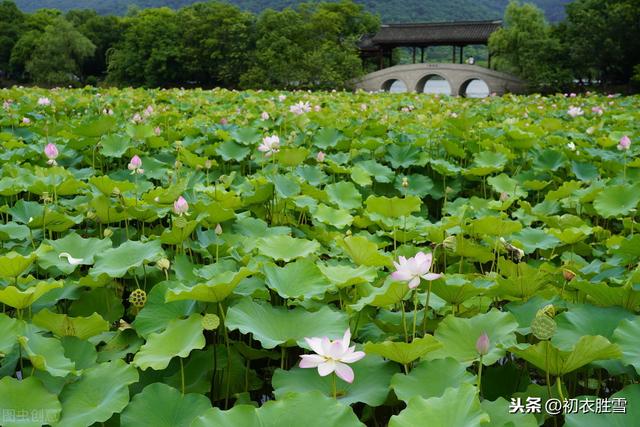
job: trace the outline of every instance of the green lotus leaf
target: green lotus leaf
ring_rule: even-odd
[[[94,257],[112,247],[112,242],[108,239],[89,238],[85,239],[74,233],[69,233],[64,238],[47,241],[47,244],[51,246],[52,250],[44,252],[38,256],[38,263],[42,268],[46,268],[54,267],[66,274],[70,274],[80,265],[90,265],[94,263]],[[63,255],[67,253],[70,257]]]
[[[490,419],[489,426],[502,427],[511,427],[516,426],[521,427],[537,427],[538,423],[536,417],[531,413],[510,413],[510,405],[508,401],[501,397],[500,397],[494,401],[484,400],[481,403],[481,409],[489,415]]]
[[[313,144],[319,148],[325,150],[331,147],[335,147],[338,143],[343,137],[339,130],[332,128],[322,128],[315,134],[313,140]]]
[[[32,322],[36,325],[52,332],[59,337],[68,336],[74,336],[82,339],[86,339],[109,330],[109,323],[98,314],[94,313],[88,317],[70,317],[65,314],[58,314],[46,309],[43,309],[33,316]]]
[[[347,210],[341,209],[336,209],[323,204],[319,204],[312,214],[314,219],[322,223],[341,229],[351,225],[353,221],[353,216],[349,214]]]
[[[417,196],[421,198],[431,194],[434,187],[434,183],[432,179],[425,175],[411,174],[412,175],[402,176],[400,175],[396,176],[395,184],[395,188],[402,194]],[[407,179],[407,186],[403,186],[405,177]]]
[[[511,178],[507,174],[502,173],[500,175],[488,178],[487,181],[497,194],[506,193],[509,197],[520,198],[526,198],[527,192],[523,190],[522,186],[516,180]]]
[[[505,220],[500,218],[489,216],[487,216],[471,221],[466,229],[470,232],[468,233],[478,236],[486,235],[501,236],[507,236],[522,230],[521,222]]]
[[[95,346],[87,340],[82,340],[73,336],[68,336],[60,338],[66,357],[70,359],[78,370],[83,370],[95,366],[97,362],[97,352]]]
[[[34,286],[33,281],[25,291],[13,285],[8,286],[3,289],[0,289],[0,302],[12,307],[19,309],[23,309],[29,307],[41,297],[54,289],[61,288],[64,286],[62,281],[47,282],[43,281],[38,281]]]
[[[343,239],[338,239],[337,243],[354,262],[359,265],[376,267],[381,266],[385,266],[389,267],[393,265],[391,258],[379,252],[377,245],[366,238],[361,236],[349,236]]]
[[[183,300],[179,301],[165,302],[165,296],[169,289],[172,289],[180,285],[178,282],[169,282],[165,281],[155,285],[148,294],[146,304],[137,315],[132,325],[139,335],[146,338],[152,333],[164,330],[168,323],[173,320],[191,315],[196,309],[198,303],[191,299]]]
[[[449,388],[457,388],[462,384],[467,383],[472,384],[476,381],[476,377],[469,373],[464,365],[452,358],[434,360],[422,362],[412,369],[409,374],[395,374],[391,381],[391,386],[398,398],[406,402],[415,396],[420,396],[426,399],[433,397],[439,397]]]
[[[202,317],[200,314],[194,314],[186,319],[180,319],[169,322],[165,330],[159,333],[152,333],[147,337],[147,341],[136,354],[133,360],[133,364],[143,370],[150,368],[154,370],[161,370],[166,368],[172,358],[177,356],[183,358],[187,357],[192,350],[204,348],[206,342],[203,334]]]
[[[415,396],[408,401],[407,406],[399,415],[392,416],[389,423],[389,427],[413,427],[424,424],[425,420],[429,420],[429,427],[462,427],[477,426],[490,421],[489,415],[483,411],[479,401],[476,388],[469,384],[463,384],[458,388],[450,388],[440,397],[425,399],[419,396]]]
[[[126,136],[113,134],[103,137],[100,142],[100,152],[103,156],[115,158],[121,158],[127,151],[132,145],[131,139]],[[145,169],[146,171],[146,164]]]
[[[167,291],[165,298],[166,303],[177,301],[186,300],[191,300],[211,302],[219,302],[228,297],[243,279],[253,274],[252,270],[243,266],[239,271],[225,271],[204,283],[200,283],[190,287],[180,283],[172,286]]]
[[[411,343],[386,341],[378,343],[374,343],[370,342],[366,343],[364,349],[367,354],[376,354],[393,361],[406,365],[442,347],[442,344],[432,336],[428,334],[422,337],[414,339]]]
[[[116,189],[121,193],[135,190],[135,184],[131,182],[127,181],[118,181],[111,179],[108,175],[103,175],[90,178],[89,182],[97,188],[101,192],[106,196],[109,197],[113,194]],[[115,212],[115,204],[111,207]]]
[[[473,282],[468,281],[463,275],[457,275],[447,275],[443,278],[432,282],[432,291],[444,300],[451,304],[456,305],[461,304],[467,300],[475,296],[484,294],[494,282],[488,281],[477,280]]]
[[[640,345],[637,344],[640,336],[640,317],[635,316],[635,318],[622,320],[619,325],[615,330],[613,334],[613,342],[619,346],[622,352],[622,361],[626,364],[632,365],[640,375]]]
[[[21,241],[25,240],[30,237],[29,229],[27,226],[13,222],[9,222],[5,224],[0,224],[0,240],[6,241],[11,240]]]
[[[484,355],[482,360],[484,365],[491,365],[506,354],[504,349],[516,343],[515,331],[519,325],[512,313],[506,313],[493,309],[486,313],[477,315],[471,318],[460,318],[449,315],[441,322],[434,334],[435,338],[443,344],[442,348],[428,354],[426,358],[431,360],[439,358],[452,357],[462,363],[468,365],[479,358],[476,348],[476,342],[482,333],[486,333],[489,338],[490,347],[488,353]]]
[[[385,401],[389,392],[389,385],[392,375],[398,371],[398,366],[385,361],[381,358],[373,355],[368,355],[363,359],[351,365],[355,376],[354,382],[350,384],[339,379],[336,380],[337,390],[337,400],[344,405],[348,405],[360,402],[373,407],[382,405]],[[274,372],[272,382],[276,399],[280,399],[290,392],[304,392],[317,390],[322,392],[325,396],[332,397],[333,390],[332,385],[333,378],[329,376],[322,377],[318,374],[317,369],[304,369],[297,367],[287,371],[279,369]]]
[[[603,426],[612,427],[633,427],[637,426],[640,415],[640,384],[630,384],[612,395],[608,398],[610,403],[614,402],[614,399],[619,402],[618,398],[624,401],[624,413],[620,412],[610,413],[615,408],[611,404],[609,408],[610,412],[597,413],[594,411],[585,413],[578,411],[571,413],[565,415],[565,427],[599,427]],[[580,396],[579,403],[588,399],[594,403],[598,397],[594,396]],[[617,404],[617,411],[620,411],[622,405]]]
[[[602,336],[582,336],[571,351],[562,351],[553,346],[551,342],[547,341],[542,341],[534,345],[530,345],[522,344],[511,347],[509,351],[517,356],[522,358],[544,371],[548,371],[552,375],[557,376],[566,374],[592,362],[598,360],[619,359],[622,355],[619,347]]]
[[[27,356],[35,368],[47,372],[51,375],[57,377],[65,377],[72,373],[76,373],[75,366],[71,360],[64,356],[64,349],[59,339],[44,337],[38,329],[31,325],[27,324],[23,335],[19,336],[18,339],[26,356]]]
[[[244,145],[249,145],[253,144],[257,142],[261,139],[261,134],[259,130],[252,127],[240,127],[236,129],[233,129],[230,133],[231,138],[236,141]]]
[[[279,174],[280,175],[276,175],[272,178],[276,192],[279,197],[284,199],[293,197],[299,194],[301,190],[300,186],[293,177]]]
[[[399,218],[410,215],[413,212],[420,211],[421,199],[415,196],[409,196],[401,198],[397,197],[390,198],[386,197],[369,196],[366,200],[366,212],[373,213],[392,218]]]
[[[343,209],[359,209],[362,205],[362,196],[353,183],[346,181],[341,181],[341,182],[330,184],[324,188],[328,196],[331,203],[334,204]]]
[[[307,427],[324,427],[328,426],[357,427],[365,426],[358,419],[349,406],[344,405],[318,391],[302,393],[290,393],[275,401],[269,401],[259,408],[248,405],[237,405],[230,410],[224,411],[217,408],[208,409],[205,413],[197,417],[191,427],[206,427],[210,426],[229,427],[273,427],[303,425]]]
[[[227,314],[226,325],[229,330],[237,329],[244,334],[252,333],[254,338],[260,342],[264,348],[271,349],[278,345],[308,347],[303,338],[308,337],[321,337],[326,336],[332,339],[342,337],[348,326],[347,315],[343,312],[334,311],[326,305],[316,312],[310,312],[302,308],[296,308],[289,310],[283,307],[274,307],[268,304],[264,304],[254,301],[249,298],[243,298],[240,302],[229,308]]]
[[[633,186],[623,185],[611,185],[599,193],[593,202],[593,206],[598,214],[605,218],[625,216],[632,212],[637,206],[640,201],[640,187],[637,185]]]
[[[619,307],[599,307],[588,304],[571,306],[568,311],[560,313],[555,319],[557,325],[557,329],[554,335],[551,339],[552,344],[560,350],[569,351],[573,348],[582,336],[589,335],[599,335],[611,340],[614,332],[623,319],[631,320],[635,317],[632,313]]]
[[[283,260],[287,262],[300,257],[306,257],[320,249],[319,243],[314,240],[301,239],[295,238],[285,235],[275,235],[262,238],[257,244],[257,248],[261,254],[276,260]]]
[[[484,176],[496,172],[503,170],[508,160],[508,158],[503,153],[490,151],[484,151],[474,155],[474,162],[471,168],[466,171],[465,174],[480,176]]]
[[[228,162],[232,160],[236,161],[240,161],[244,159],[250,153],[251,149],[248,147],[239,144],[233,141],[226,141],[218,145],[215,150],[217,154],[221,156],[223,160]]]
[[[283,298],[302,298],[307,299],[317,297],[321,297],[330,289],[331,285],[322,275],[319,269],[311,259],[307,258],[303,258],[287,264],[283,267],[279,267],[271,263],[265,264],[263,268],[266,279],[266,283],[269,288],[274,290]]]
[[[100,347],[97,360],[99,362],[111,361],[125,358],[130,354],[135,354],[145,341],[138,336],[133,329],[125,329],[125,330],[114,332],[103,337],[104,345]]]
[[[57,396],[53,393],[49,392],[38,378],[33,376],[20,380],[5,375],[0,381],[0,395],[3,397],[0,400],[0,412],[2,415],[2,425],[6,427],[12,427],[16,426],[27,427],[38,427],[42,425],[53,424],[60,418],[61,406]]]
[[[28,269],[36,258],[36,254],[32,252],[28,256],[24,256],[13,251],[0,256],[0,277],[7,278],[16,278]]]
[[[101,115],[96,118],[92,118],[80,124],[73,129],[73,133],[80,136],[92,138],[96,138],[113,131],[117,125],[117,121],[114,117],[106,115]]]
[[[193,220],[191,221],[187,221],[184,227],[178,227],[174,224],[170,229],[165,229],[160,238],[161,242],[165,244],[172,245],[177,245],[189,239],[192,232],[194,231],[198,224],[199,221]]]
[[[146,425],[157,427],[190,427],[198,416],[212,407],[205,395],[192,393],[183,395],[176,389],[161,383],[154,383],[147,386],[138,394],[134,396],[130,403],[121,414],[120,421],[122,427],[136,427]]]
[[[317,266],[323,275],[333,284],[340,288],[365,283],[371,283],[377,278],[377,269],[373,267],[362,266],[355,267],[355,268],[349,265],[327,265],[322,263],[318,263]]]
[[[148,242],[132,241],[128,241],[116,248],[106,250],[102,253],[97,255],[95,265],[90,269],[90,274],[95,277],[101,274],[106,274],[114,278],[123,277],[129,269],[139,267],[146,262],[153,262],[160,258],[163,254],[160,240],[153,240]]]
[[[0,314],[0,357],[3,357],[12,350],[14,346],[17,341],[17,336],[19,335],[21,327],[19,321],[4,314]]]
[[[371,174],[362,167],[358,165],[352,167],[350,176],[352,181],[361,186],[366,187],[372,185]]]
[[[108,322],[115,322],[122,318],[124,311],[123,301],[109,287],[100,287],[102,288],[88,289],[79,294],[78,299],[74,300],[68,310],[68,314],[72,316],[86,317],[97,313]]]
[[[373,160],[367,160],[365,161],[356,162],[355,166],[363,169],[370,176],[374,178],[377,182],[382,183],[389,183],[393,181],[394,173],[392,169]]]
[[[354,304],[349,306],[355,311],[361,311],[365,306],[382,307],[387,307],[397,303],[403,300],[410,290],[406,282],[397,282],[392,280],[390,275],[385,281],[381,287],[377,288],[372,287],[372,291],[367,296],[363,297]]]
[[[583,292],[590,296],[598,305],[607,306],[620,306],[632,311],[637,310],[640,305],[640,290],[637,290],[628,283],[623,286],[614,287],[601,283],[593,283],[575,279],[570,282],[570,286]]]
[[[73,427],[83,427],[107,421],[114,413],[118,413],[129,404],[129,385],[138,381],[138,373],[134,367],[121,360],[114,360],[85,370],[78,381],[68,384],[64,387],[60,395],[60,400],[62,404],[62,415],[57,425]]]
[[[526,228],[521,231],[513,235],[513,239],[520,243],[525,253],[528,254],[532,253],[537,249],[552,249],[560,244],[560,240],[551,234],[547,234],[544,230],[540,229]]]

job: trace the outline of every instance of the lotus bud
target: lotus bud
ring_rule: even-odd
[[[348,237],[352,236],[352,232],[350,229],[346,231],[346,236]]]
[[[206,160],[204,165],[206,169],[211,169],[212,167],[212,161],[209,159]]]
[[[156,265],[159,269],[167,271],[170,267],[170,261],[166,258],[160,258],[156,263]]]
[[[567,269],[563,269],[562,273],[563,273],[564,280],[568,282],[574,279],[576,275],[573,271]]]
[[[484,331],[478,338],[476,342],[476,349],[477,353],[481,356],[488,354],[489,350],[490,343],[488,335]]]
[[[617,145],[618,150],[629,150],[631,143],[631,142],[630,138],[626,135],[624,135],[620,140],[618,146]]]
[[[92,220],[96,217],[96,213],[94,211],[90,210],[86,213],[87,220],[88,219]]]
[[[269,119],[269,114],[266,112],[262,112],[261,115],[261,119],[266,121],[267,120]]]
[[[500,201],[502,201],[503,202],[508,200],[509,198],[509,194],[505,192],[501,192],[500,197]]]
[[[181,196],[174,202],[173,207],[173,209],[174,213],[178,215],[182,215],[186,213],[188,211],[189,207],[189,206],[186,200]]]
[[[53,160],[57,158],[59,154],[58,150],[55,144],[51,143],[48,143],[45,148],[44,152],[46,156],[49,160]]]
[[[457,244],[456,236],[447,236],[443,241],[441,245],[447,249],[454,251],[456,250]]]
[[[103,232],[103,236],[106,238],[108,238],[112,236],[113,235],[113,231],[110,228],[106,228]]]
[[[182,166],[182,162],[178,160],[176,160],[174,164],[174,168],[176,169],[180,169]]]
[[[142,166],[142,161],[138,155],[134,155],[131,159],[129,164],[128,165],[128,169],[132,171],[136,171],[138,169]]]
[[[319,162],[324,162],[326,154],[322,151],[319,151],[316,156],[316,160]]]
[[[408,178],[407,177],[403,177],[402,180],[402,184],[401,184],[403,188],[408,188],[409,186]]]
[[[215,228],[215,231],[216,235],[221,235],[223,232],[221,225],[218,223]]]

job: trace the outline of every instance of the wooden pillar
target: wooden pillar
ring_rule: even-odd
[[[414,47],[416,46],[412,47],[412,59],[414,65],[416,62],[416,47]]]
[[[384,68],[384,54],[382,49],[381,48],[378,52],[378,61],[379,67],[378,69],[380,70]]]
[[[456,49],[455,45],[453,46],[452,47],[452,63],[455,63],[456,61]]]
[[[425,48],[423,47],[421,47],[421,61],[419,62],[424,63],[424,52]]]
[[[460,57],[459,55],[460,60],[460,64],[463,64],[463,54],[464,46],[461,46],[460,49]]]

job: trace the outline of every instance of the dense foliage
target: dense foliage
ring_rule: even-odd
[[[378,14],[386,22],[414,22],[435,21],[496,19],[501,17],[509,0],[449,0],[445,1],[435,0],[356,0],[356,3],[363,5],[367,11]],[[24,11],[31,12],[41,8],[51,8],[67,11],[80,8],[94,10],[101,14],[108,15],[125,15],[133,5],[141,8],[168,7],[176,9],[195,3],[199,0],[16,0],[16,4]],[[227,0],[226,2],[237,6],[244,10],[259,14],[266,9],[282,10],[288,7],[294,7],[303,2],[299,0]],[[553,21],[559,21],[564,15],[564,5],[570,0],[532,0],[532,2],[543,9],[547,17]]]
[[[434,425],[441,426],[508,425],[635,426],[640,415],[640,228],[636,222],[640,195],[640,98],[603,96],[493,97],[482,100],[403,94],[84,89],[13,89],[0,91],[0,303],[0,411],[3,425],[118,426],[283,426]],[[509,401],[530,397],[576,399],[625,398],[627,414],[574,413],[551,420],[547,414],[509,414]]]
[[[583,83],[605,85],[619,85],[629,83],[634,74],[634,67],[640,65],[640,0],[575,0],[567,6],[567,15],[565,20],[554,26],[549,25],[545,20],[543,12],[530,4],[521,4],[517,1],[511,1],[505,12],[505,27],[491,35],[489,48],[495,55],[499,68],[515,73],[527,80],[537,89],[555,89],[570,84],[576,78]]]

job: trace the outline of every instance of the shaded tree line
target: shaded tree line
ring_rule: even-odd
[[[109,84],[127,86],[161,87],[182,86],[249,88],[325,89],[343,87],[363,72],[356,43],[362,35],[375,32],[380,25],[379,18],[364,11],[363,7],[348,0],[337,3],[306,3],[280,11],[266,10],[257,16],[231,5],[219,2],[198,3],[176,10],[168,8],[132,9],[123,17],[98,15],[94,10],[72,10],[65,14],[55,9],[42,9],[30,14],[23,14],[12,1],[0,1],[0,78],[6,81],[52,86],[59,85]]]
[[[533,89],[545,91],[580,85],[611,87],[633,84],[636,90],[640,87],[640,0],[575,0],[566,6],[566,19],[556,24],[546,22],[543,12],[534,5],[512,1],[506,8],[503,27],[490,37],[489,48],[493,55],[497,69],[518,75],[529,82]]]

